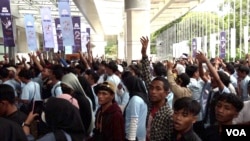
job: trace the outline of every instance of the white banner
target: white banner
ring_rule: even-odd
[[[247,54],[248,52],[248,26],[244,26],[244,53]]]
[[[216,34],[210,34],[210,58],[215,58],[216,56],[216,48],[215,50],[216,46]]]
[[[197,39],[197,51],[202,51],[201,48],[201,44],[202,38],[200,37],[195,38]]]
[[[236,56],[236,29],[235,28],[231,28],[231,58],[235,58]]]
[[[188,44],[189,41],[187,40],[185,40],[181,42],[181,47],[182,53],[185,53],[189,55],[190,54],[190,50]]]

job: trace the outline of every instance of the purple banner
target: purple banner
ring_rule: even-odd
[[[72,17],[73,27],[74,39],[74,43],[75,43],[73,47],[73,53],[78,53],[79,50],[81,50],[81,30],[80,23],[81,25],[80,17]]]
[[[15,47],[14,35],[13,34],[12,19],[10,5],[10,0],[1,0],[0,7],[0,15],[2,26],[3,35],[4,41],[4,46],[9,47]]]
[[[86,32],[87,32],[89,36],[87,37],[87,41],[90,41],[90,28],[86,28]]]
[[[225,58],[226,50],[226,31],[225,33],[224,31],[220,33],[220,58]]]
[[[59,18],[55,18],[55,25],[57,38],[58,50],[59,51],[64,51],[63,42],[62,34],[60,22]]]
[[[198,39],[194,38],[192,40],[192,56],[195,57],[196,57],[197,49],[197,40]]]

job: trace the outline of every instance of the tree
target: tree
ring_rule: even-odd
[[[117,41],[111,40],[107,40],[107,46],[105,48],[105,54],[106,58],[113,58],[113,59],[117,57],[117,50],[118,46],[116,42]]]

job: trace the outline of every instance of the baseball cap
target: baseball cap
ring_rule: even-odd
[[[99,91],[102,90],[110,92],[110,93],[115,94],[115,89],[116,91],[115,86],[112,82],[107,81],[103,81],[105,82],[99,84],[94,87],[95,94],[98,94]]]

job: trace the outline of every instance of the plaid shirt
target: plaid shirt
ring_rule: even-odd
[[[149,90],[149,84],[151,83],[151,79],[150,66],[150,61],[149,61],[147,56],[145,57],[143,57],[141,61],[142,67],[142,78],[145,83],[147,90]]]
[[[173,133],[173,123],[172,116],[173,112],[166,100],[166,104],[162,107],[157,112],[151,124],[150,135],[150,141],[172,141],[173,137],[172,135]],[[150,115],[150,112],[149,113]]]

